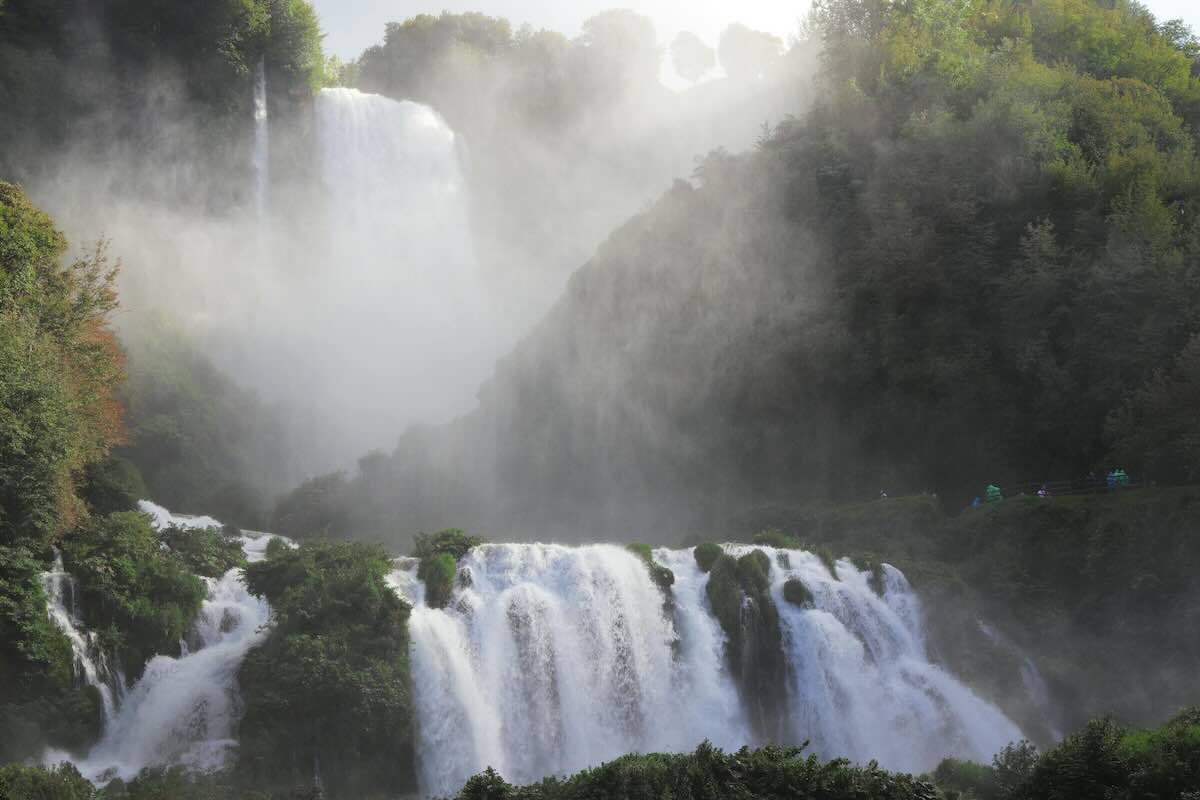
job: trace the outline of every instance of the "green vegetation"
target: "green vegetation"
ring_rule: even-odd
[[[671,599],[671,587],[675,581],[675,576],[672,570],[655,562],[653,558],[652,549],[650,545],[642,543],[634,543],[626,546],[628,550],[636,555],[645,565],[653,582],[664,594],[667,599]]]
[[[5,5],[0,37],[0,105],[7,111],[0,123],[0,174],[24,178],[53,167],[57,156],[69,150],[100,154],[127,167],[114,188],[143,191],[163,185],[160,172],[177,159],[192,163],[218,163],[228,158],[235,171],[197,177],[194,188],[211,181],[197,196],[228,197],[229,187],[221,182],[244,164],[249,152],[229,145],[250,132],[253,81],[258,61],[266,61],[273,114],[298,109],[297,100],[323,84],[324,59],[317,16],[306,0],[214,0],[198,6],[140,0],[65,0],[48,7],[43,3],[14,0]],[[154,113],[194,123],[198,134],[182,136],[178,125],[168,135],[145,123]],[[162,196],[163,203],[180,203],[178,195]]]
[[[0,546],[23,540],[50,543],[84,512],[75,481],[89,463],[103,459],[123,435],[121,412],[114,392],[123,377],[123,361],[107,321],[116,306],[115,271],[108,265],[103,246],[64,267],[63,258],[68,245],[49,217],[32,205],[18,187],[0,181],[0,456]]]
[[[843,759],[823,763],[814,756],[803,757],[802,749],[771,746],[753,751],[746,749],[727,754],[705,742],[692,754],[669,755],[665,754],[628,755],[564,779],[550,777],[538,784],[515,788],[490,769],[470,779],[454,800],[584,800],[621,797],[636,800],[656,798],[690,798],[710,800],[779,799],[816,796],[828,800],[861,800],[935,800],[939,795],[934,786],[918,778],[884,772],[877,765],[853,766]]]
[[[82,777],[72,765],[65,763],[52,769],[11,764],[0,766],[0,800],[94,800],[96,792],[92,784]]]
[[[117,512],[137,510],[137,500],[151,497],[139,469],[131,462],[118,456],[110,455],[106,460],[92,463],[86,468],[80,494],[92,514],[103,515]]]
[[[203,582],[192,573],[188,559],[164,548],[145,516],[135,512],[123,512],[87,521],[63,543],[64,567],[79,581],[80,603],[85,622],[90,629],[101,632],[107,647],[116,652],[132,678],[139,675],[146,661],[158,653],[179,655],[179,645],[207,594]]]
[[[1182,712],[1160,728],[1148,730],[1130,730],[1107,718],[1093,721],[1041,757],[1028,743],[1012,745],[996,756],[991,766],[948,760],[939,765],[933,776],[949,800],[1052,800],[1056,798],[1110,798],[1114,800],[1133,800],[1137,798],[1191,798],[1200,790],[1200,710],[1192,709]]]
[[[452,596],[457,572],[457,564],[469,551],[483,542],[481,538],[470,536],[460,529],[447,529],[433,534],[418,534],[414,540],[413,556],[420,559],[417,576],[425,583],[426,602],[430,607],[443,608],[448,604]]]
[[[231,528],[182,529],[169,527],[159,533],[158,537],[186,566],[189,571],[199,576],[219,578],[231,569],[244,566],[246,562],[239,531]]]
[[[702,571],[707,573],[712,569],[716,562],[725,553],[720,545],[710,542],[705,542],[695,546],[693,553],[695,560]]]
[[[409,607],[386,585],[385,578],[392,568],[389,556],[379,548],[361,544],[311,542],[297,549],[277,548],[267,560],[246,567],[248,588],[271,603],[273,625],[266,641],[249,653],[237,676],[246,708],[239,729],[239,782],[255,787],[288,790],[297,786],[311,786],[317,773],[326,792],[334,796],[357,797],[392,796],[413,787],[413,714],[410,701],[407,625]]]

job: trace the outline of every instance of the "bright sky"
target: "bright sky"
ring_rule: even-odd
[[[326,49],[345,59],[356,58],[365,48],[382,40],[385,22],[402,20],[420,13],[477,11],[508,18],[516,27],[523,23],[576,36],[583,20],[600,11],[616,7],[631,8],[654,19],[661,40],[668,41],[680,30],[687,29],[714,44],[719,33],[727,24],[737,22],[786,37],[796,31],[799,19],[808,11],[808,0],[313,0],[327,34]],[[1193,0],[1142,0],[1159,19],[1183,18],[1200,33],[1200,4]]]

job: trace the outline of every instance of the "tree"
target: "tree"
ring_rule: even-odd
[[[691,82],[696,82],[716,66],[716,54],[713,48],[707,45],[693,33],[684,30],[678,34],[672,43],[670,49],[673,64],[677,73],[683,78]]]
[[[753,30],[739,23],[734,23],[723,31],[720,38],[717,53],[722,67],[731,79],[742,81],[756,80],[766,75],[779,60],[783,51],[783,41],[778,37],[765,32]]]

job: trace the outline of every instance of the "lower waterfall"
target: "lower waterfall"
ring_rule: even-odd
[[[456,594],[446,609],[429,608],[417,593],[408,596],[415,605],[410,624],[421,789],[424,794],[452,794],[471,775],[491,766],[516,783],[572,772],[631,751],[689,751],[706,738],[726,750],[757,743],[724,658],[724,635],[708,606],[703,575],[690,551],[656,550],[654,559],[676,573],[669,604],[638,557],[620,547],[510,544],[478,546],[460,561]],[[922,632],[920,603],[900,571],[884,566],[881,595],[870,587],[869,575],[844,560],[836,564],[837,577],[813,553],[760,548],[771,557],[772,594],[779,611],[789,678],[786,715],[792,744],[809,740],[823,757],[844,756],[907,771],[927,770],[948,754],[984,761],[1022,733],[1004,714],[928,659]],[[791,607],[783,598],[783,583],[794,576],[802,579],[813,595],[812,608]],[[402,593],[417,586],[412,559],[399,561],[392,582]],[[733,556],[753,549],[728,547]]]

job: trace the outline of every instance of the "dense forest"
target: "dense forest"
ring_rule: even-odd
[[[400,540],[423,528],[463,525],[503,536],[718,533],[731,512],[766,503],[861,499],[887,491],[933,491],[959,509],[986,485],[1073,479],[1123,466],[1142,481],[1193,481],[1198,473],[1195,415],[1198,256],[1196,127],[1200,96],[1196,39],[1181,25],[1160,25],[1137,5],[1080,2],[825,4],[811,23],[825,45],[814,108],[764,134],[750,153],[711,152],[649,210],[623,225],[572,278],[564,296],[482,387],[478,409],[454,425],[409,431],[391,455],[366,457],[355,475],[316,479],[279,505],[275,524],[294,534],[323,527]]]

